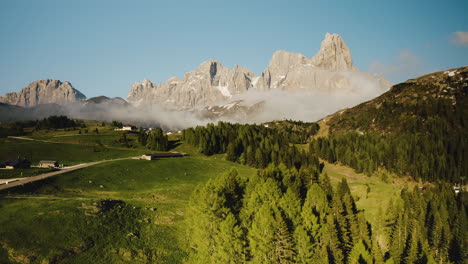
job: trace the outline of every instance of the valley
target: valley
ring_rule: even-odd
[[[6,253],[6,259],[20,263],[38,263],[46,261],[64,263],[81,263],[85,262],[102,263],[143,263],[147,262],[166,263],[182,263],[187,259],[189,251],[187,247],[185,215],[189,198],[194,189],[210,180],[227,173],[234,167],[244,178],[257,173],[255,169],[224,160],[224,155],[204,156],[188,144],[184,142],[173,150],[190,153],[187,157],[152,161],[140,160],[127,160],[111,161],[69,172],[12,189],[1,191],[0,206],[2,213],[0,217],[0,226],[7,227],[0,229],[1,243],[1,252]],[[368,177],[345,167],[326,163],[324,172],[328,174],[334,186],[343,178],[348,179],[353,195],[359,199],[357,203],[359,209],[375,219],[380,210],[385,210],[388,199],[399,192],[403,186],[385,182],[376,176]],[[60,160],[68,164],[99,160],[102,156],[89,156],[91,146],[73,144],[75,139],[59,144],[47,142],[2,139],[2,158],[9,154],[6,150],[24,151],[38,157]],[[106,200],[122,201],[126,204],[111,214],[100,212],[99,203]],[[62,141],[65,137],[56,137],[70,132],[51,131],[49,135],[43,132],[30,138]],[[136,155],[140,150],[120,149],[113,152],[114,157]],[[108,132],[92,136],[88,143],[98,138],[118,138],[118,132]],[[377,207],[369,201],[381,197],[381,207]],[[64,152],[75,154],[64,159]],[[371,190],[365,194],[367,184],[371,185]]]
[[[144,264],[468,264],[468,65],[467,1],[451,0],[444,4],[427,1],[350,2],[320,1],[102,1],[0,1],[0,175],[0,264]]]

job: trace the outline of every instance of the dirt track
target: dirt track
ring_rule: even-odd
[[[80,164],[72,167],[61,169],[60,170],[35,176],[23,178],[18,178],[18,180],[7,184],[1,184],[0,187],[0,191],[11,188],[40,180],[60,174],[61,174],[79,169],[91,166],[101,163],[105,162],[112,161],[138,158],[136,157],[130,157],[126,158],[123,158],[108,160],[97,161],[88,163]]]

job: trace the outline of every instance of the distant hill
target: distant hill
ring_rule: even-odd
[[[106,96],[96,96],[98,97],[93,97],[82,101],[82,102],[84,105],[95,104],[108,104],[121,105],[125,105],[125,106],[129,105],[127,101],[120,97],[110,98]]]
[[[0,122],[5,122],[27,120],[31,120],[42,119],[48,117],[52,115],[65,115],[69,113],[63,106],[56,104],[41,104],[36,106],[28,107],[24,107],[2,103],[0,103]]]

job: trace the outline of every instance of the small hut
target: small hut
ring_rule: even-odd
[[[13,169],[26,168],[30,168],[31,164],[30,160],[18,158],[16,159],[10,159],[0,162],[0,168]]]
[[[39,167],[44,168],[56,168],[60,165],[59,164],[57,161],[43,160],[39,162]]]
[[[154,160],[160,158],[168,158],[179,157],[183,157],[184,155],[183,153],[173,152],[168,152],[164,153],[157,153],[145,154],[141,156],[141,159],[152,160]]]

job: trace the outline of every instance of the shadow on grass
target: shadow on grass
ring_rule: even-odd
[[[180,140],[169,140],[168,149],[171,150],[179,146],[180,144],[181,146],[181,144]]]

